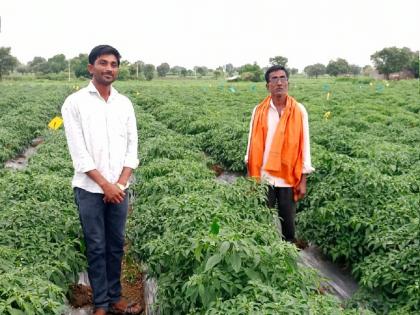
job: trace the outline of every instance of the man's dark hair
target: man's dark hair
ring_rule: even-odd
[[[265,79],[267,84],[269,81],[269,77],[270,73],[281,70],[283,70],[286,74],[287,79],[289,79],[289,74],[287,70],[284,66],[278,65],[274,65],[267,69],[267,70],[265,74]]]
[[[119,67],[120,63],[121,56],[117,49],[109,45],[99,45],[95,47],[94,47],[90,53],[88,57],[89,64],[93,65],[94,63],[98,58],[99,57],[103,55],[113,55],[116,57],[118,64]]]

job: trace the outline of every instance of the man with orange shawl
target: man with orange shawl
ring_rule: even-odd
[[[277,208],[281,223],[283,237],[286,241],[295,242],[295,228],[296,202],[306,194],[306,175],[315,170],[311,165],[308,116],[306,109],[292,97],[288,95],[288,71],[282,66],[274,65],[265,72],[266,87],[270,94],[260,104],[255,107],[251,118],[247,152],[245,159],[249,176],[269,185],[268,190],[267,203],[270,208]]]

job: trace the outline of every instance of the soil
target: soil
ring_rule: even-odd
[[[212,165],[211,169],[216,173],[216,177],[220,176],[223,172],[224,171],[222,167],[220,165],[214,164],[216,165]]]
[[[297,239],[294,243],[296,247],[302,250],[308,247],[308,245],[309,245],[307,241],[302,239]]]
[[[70,286],[69,295],[68,294],[69,301],[72,307],[76,308],[80,308],[85,306],[92,305],[92,292],[91,287],[80,284],[75,284]]]
[[[139,303],[144,311],[145,308],[144,293],[142,278],[142,273],[139,271],[137,266],[128,263],[124,259],[122,269],[122,277],[121,281],[122,287],[122,297],[130,303]],[[85,285],[80,284],[70,285],[70,290],[68,295],[69,301],[72,307],[76,308],[89,307],[93,307],[92,300],[92,291],[90,287]]]
[[[123,275],[121,283],[122,283],[122,295],[125,299],[131,303],[139,303],[144,311],[145,307],[144,294],[143,280],[143,274],[139,271],[137,267],[129,264],[124,261],[123,264]]]

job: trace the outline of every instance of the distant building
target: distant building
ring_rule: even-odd
[[[239,75],[234,75],[234,76],[226,78],[226,81],[230,82],[239,81],[240,77]]]
[[[377,80],[381,80],[385,79],[385,75],[383,74],[379,74],[378,70],[374,69],[374,70],[370,72],[370,77],[371,77]]]
[[[397,80],[414,79],[414,74],[409,70],[404,70],[402,71],[391,73],[388,75],[388,80]],[[371,77],[378,80],[382,80],[386,79],[386,76],[383,74],[379,74],[379,73],[375,68],[370,74]]]
[[[389,80],[397,80],[410,79],[414,79],[414,74],[409,70],[404,70],[402,71],[389,74]]]

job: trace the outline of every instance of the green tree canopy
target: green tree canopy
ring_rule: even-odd
[[[404,70],[409,70],[413,71],[412,66],[413,58],[415,54],[408,47],[400,48],[394,47],[385,48],[380,51],[378,51],[371,55],[371,59],[379,73],[384,74],[388,79],[390,73],[398,72]]]
[[[420,58],[419,51],[418,51],[413,54],[411,63],[410,68],[411,68],[413,73],[414,73],[415,78],[419,78],[419,76],[420,64],[419,66]]]
[[[143,70],[145,78],[149,81],[153,79],[155,70],[155,66],[152,64],[145,64]]]
[[[208,68],[204,66],[195,66],[194,68],[195,72],[199,75],[199,77],[205,76],[207,74],[208,70]]]
[[[220,66],[219,68],[214,71],[213,70],[213,74],[216,80],[217,79],[218,79],[223,76],[223,69],[220,69]]]
[[[122,80],[126,80],[130,79],[130,73],[129,68],[130,64],[127,62],[121,62],[119,69],[118,76],[119,79]]]
[[[354,76],[360,75],[362,68],[360,66],[353,64],[349,66],[350,73]]]
[[[264,75],[262,70],[259,65],[255,62],[253,63],[255,64],[246,64],[240,67],[239,70],[239,74],[241,75],[241,79],[246,81],[250,81],[257,82],[262,81],[263,75]]]
[[[300,71],[296,68],[292,68],[288,69],[288,72],[292,75],[298,74],[298,71]]]
[[[316,63],[316,64],[306,66],[304,69],[304,71],[309,77],[313,77],[317,78],[318,76],[323,75],[326,73],[326,66],[320,63]]]
[[[229,63],[225,65],[225,71],[229,74],[227,75],[232,76],[235,70],[234,66],[230,63]]]
[[[47,62],[45,58],[39,56],[35,56],[32,61],[28,62],[28,65],[30,72],[37,73],[41,72],[41,69],[48,68]]]
[[[362,70],[363,75],[368,76],[370,76],[374,70],[372,66],[370,65],[365,65]]]
[[[130,75],[134,77],[139,77],[143,72],[144,74],[144,67],[145,63],[143,61],[139,60],[137,60],[137,61],[131,64],[130,63],[129,69]]]
[[[268,59],[271,65],[278,65],[282,66],[286,68],[288,60],[288,58],[281,56],[276,56]]]
[[[347,74],[350,72],[350,67],[348,63],[345,59],[341,58],[336,59],[338,60],[331,60],[328,64],[326,68],[326,73],[332,76],[336,76],[340,75]]]
[[[184,69],[186,68],[179,66],[175,66],[170,69],[170,73],[174,75],[181,76],[181,74],[183,70]]]
[[[18,73],[25,74],[30,72],[29,66],[24,64],[19,64],[16,68],[16,70]]]
[[[182,68],[181,71],[181,73],[180,73],[182,77],[186,77],[189,71],[192,72],[191,70],[187,70],[186,68]]]
[[[11,47],[0,47],[0,80],[2,80],[3,76],[9,74],[19,63],[16,57],[12,56],[11,53]]]
[[[48,72],[57,73],[58,73],[65,70],[68,66],[68,62],[67,62],[64,54],[58,54],[48,59],[47,64],[48,62]]]
[[[79,54],[79,56],[72,58],[70,62],[70,66],[74,73],[76,77],[80,78],[81,77],[88,78],[92,77],[91,76],[87,68],[88,64],[88,55],[86,54]]]
[[[170,67],[168,63],[162,63],[162,64],[156,67],[157,72],[159,77],[165,77],[169,71],[170,69]]]

